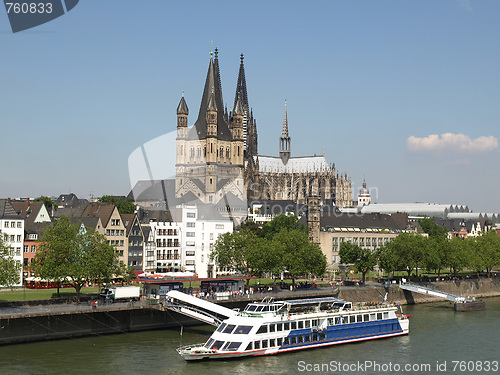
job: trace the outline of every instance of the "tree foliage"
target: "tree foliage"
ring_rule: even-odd
[[[135,206],[134,202],[132,198],[125,198],[117,197],[109,195],[105,195],[100,198],[99,197],[99,202],[107,203],[111,203],[115,204],[120,214],[133,214],[135,211]]]
[[[310,273],[321,275],[326,271],[326,258],[317,244],[309,242],[307,227],[299,223],[298,218],[294,216],[278,215],[271,221],[265,224],[261,229],[251,224],[243,224],[240,231],[221,235],[217,240],[211,254],[211,259],[215,259],[220,267],[229,267],[247,275],[259,276],[264,272],[276,273],[287,272],[294,280],[296,276],[303,274]]]
[[[13,249],[9,246],[3,241],[3,235],[0,235],[0,285],[8,287],[19,283],[19,279],[21,270],[21,265],[14,259],[13,254]]]
[[[48,210],[50,211],[52,207],[53,207],[57,204],[49,197],[45,196],[41,196],[39,197],[34,199],[34,201],[38,201],[43,202],[43,203],[47,209]]]
[[[362,273],[362,280],[364,285],[366,280],[366,276],[367,272],[371,271],[377,263],[377,254],[373,252],[369,249],[363,248],[348,242],[343,242],[340,246],[339,254],[341,263],[348,264],[353,264],[356,271]]]
[[[424,231],[426,233],[432,238],[447,238],[447,236],[448,232],[446,228],[435,223],[434,220],[436,219],[435,217],[429,218],[427,217],[425,218],[417,220]]]
[[[53,280],[59,283],[70,283],[75,289],[79,300],[81,288],[90,281],[100,283],[111,280],[112,276],[121,274],[127,270],[118,261],[118,257],[113,246],[109,245],[104,237],[91,228],[86,228],[77,224],[72,224],[67,217],[63,216],[45,231],[38,251],[31,264],[32,271],[43,279]]]

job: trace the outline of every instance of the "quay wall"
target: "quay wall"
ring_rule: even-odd
[[[0,345],[59,339],[63,339],[86,336],[129,332],[159,329],[177,328],[181,326],[201,325],[199,321],[184,316],[164,309],[161,305],[121,307],[112,306],[101,306],[93,311],[87,306],[75,311],[60,313],[49,312],[32,314],[28,313],[13,315],[0,315]],[[403,304],[410,304],[443,301],[437,298],[401,290],[397,285],[392,285],[387,289],[381,286],[349,287],[342,287],[336,290],[320,289],[294,295],[294,293],[267,293],[263,296],[271,296],[276,299],[309,298],[325,296],[335,296],[347,301],[376,303],[381,301],[387,291],[388,301]],[[420,284],[431,288],[465,296],[473,296],[477,298],[500,296],[500,279],[482,279],[478,280],[456,281]],[[218,302],[226,307],[243,309],[249,301],[258,301],[262,299],[261,295],[256,294],[249,299],[245,298]]]
[[[17,316],[0,316],[0,345],[59,339],[64,339],[96,335],[121,333],[159,329],[175,328],[181,325],[188,326],[201,324],[199,322],[179,314],[153,307],[131,307],[117,310],[98,309],[91,311],[85,311],[60,314],[25,314]]]

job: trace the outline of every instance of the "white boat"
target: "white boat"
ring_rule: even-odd
[[[409,334],[409,315],[397,314],[398,308],[391,304],[383,303],[376,305],[361,304],[357,305],[332,297],[278,301],[267,299],[257,303],[249,303],[243,311],[237,312],[176,291],[168,294],[171,306],[182,304],[176,311],[197,318],[210,312],[211,308],[208,304],[215,305],[212,318],[215,322],[219,315],[227,316],[205,343],[180,347],[176,350],[186,360],[220,359],[238,357],[267,355],[389,337]]]

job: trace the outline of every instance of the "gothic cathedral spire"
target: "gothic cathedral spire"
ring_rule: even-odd
[[[290,148],[291,144],[291,139],[289,136],[288,131],[287,110],[286,103],[286,99],[285,102],[285,108],[283,124],[282,134],[280,138],[280,157],[284,165],[285,164],[286,165],[290,157],[291,152]]]

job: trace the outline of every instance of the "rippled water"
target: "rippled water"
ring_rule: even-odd
[[[341,345],[280,355],[222,361],[186,362],[175,352],[176,346],[206,341],[214,328],[207,326],[185,329],[181,339],[178,330],[153,331],[115,335],[98,336],[76,339],[6,346],[0,347],[0,374],[113,374],[186,374],[207,375],[230,374],[301,374],[336,373],[353,374],[396,373],[395,366],[400,365],[400,373],[417,374],[444,373],[436,371],[436,365],[446,363],[446,373],[500,373],[500,371],[477,371],[478,360],[484,366],[487,361],[500,361],[500,298],[486,299],[487,307],[485,311],[456,313],[447,302],[405,307],[405,312],[412,314],[409,336]],[[474,366],[473,371],[460,371],[460,364]],[[404,365],[414,366],[415,371],[405,371]],[[451,361],[466,361],[456,365]],[[375,368],[365,367],[366,364],[379,367]]]

